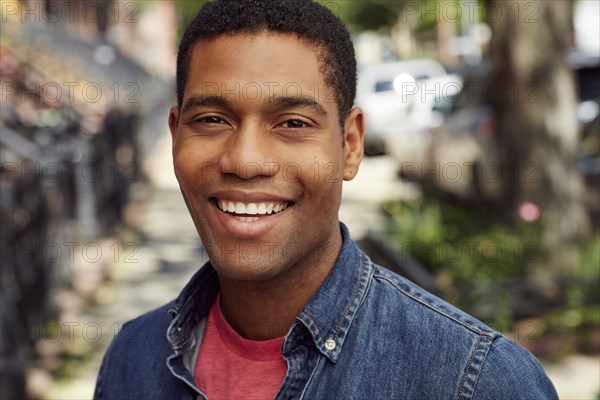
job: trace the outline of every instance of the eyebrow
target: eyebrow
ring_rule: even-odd
[[[192,109],[203,106],[218,106],[226,108],[230,108],[230,103],[225,97],[213,95],[207,96],[201,96],[192,97],[186,101],[182,108],[182,114]]]
[[[281,96],[277,97],[272,97],[266,101],[269,107],[274,108],[286,108],[297,107],[297,106],[309,108],[318,114],[322,116],[328,116],[328,111],[320,103],[313,98],[308,96]]]
[[[305,107],[322,116],[327,116],[328,112],[326,108],[313,98],[308,96],[273,96],[265,100],[266,106],[270,109],[276,109],[296,107]],[[205,96],[201,95],[192,97],[188,100],[186,102],[182,108],[182,114],[195,108],[203,106],[216,106],[226,108],[233,108],[231,103],[226,97],[215,95],[211,95]]]

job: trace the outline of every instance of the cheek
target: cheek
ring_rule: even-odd
[[[316,162],[311,166],[310,173],[305,181],[305,185],[308,193],[312,194],[318,212],[322,214],[326,214],[331,212],[331,210],[337,210],[341,199],[343,170],[340,162],[334,162],[329,159],[329,161]]]
[[[178,143],[173,150],[173,163],[175,171],[183,171],[188,164],[190,156],[188,155],[189,151],[185,147]]]
[[[314,182],[315,189],[318,191],[319,199],[319,206],[323,214],[337,214],[341,200],[343,176],[343,166],[340,147],[340,151],[331,153],[320,162],[318,170],[318,175],[315,174],[312,178]],[[316,165],[314,169],[316,172]]]
[[[191,184],[195,184],[201,181],[206,174],[206,166],[210,166],[210,163],[202,159],[200,152],[196,151],[192,148],[176,148],[173,154],[173,163],[175,175],[181,185]]]
[[[308,171],[313,185],[320,186],[325,190],[330,191],[338,185],[335,184],[343,182],[343,172],[342,152],[341,145],[337,142],[334,144],[340,147],[338,151],[332,151],[332,148],[335,148],[333,143],[330,143],[329,147],[319,154],[314,153],[313,157],[314,161],[310,165]]]

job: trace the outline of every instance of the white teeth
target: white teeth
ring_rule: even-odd
[[[222,209],[225,211],[234,213],[236,208],[235,203],[231,202],[228,202],[227,209]]]
[[[260,203],[258,206],[257,213],[260,214],[266,214],[267,212],[267,208],[265,204],[264,203]]]
[[[246,206],[246,214],[252,215],[256,215],[258,212],[258,208],[256,204],[255,203],[251,203]]]
[[[240,221],[245,222],[253,222],[259,219],[258,217],[237,217]]]
[[[235,208],[235,213],[238,214],[246,214],[246,206],[242,203],[241,202],[237,202]]]
[[[219,209],[225,212],[250,215],[269,215],[283,211],[288,207],[288,203],[249,203],[245,204],[240,202],[236,202],[225,200],[217,200],[217,204]],[[249,219],[253,217],[245,217]]]

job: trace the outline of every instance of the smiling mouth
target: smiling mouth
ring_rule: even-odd
[[[273,216],[282,212],[294,204],[293,202],[281,201],[259,202],[253,202],[247,203],[223,199],[219,199],[213,198],[212,200],[219,210],[225,213],[231,214],[236,217],[242,222],[253,222],[265,217]]]

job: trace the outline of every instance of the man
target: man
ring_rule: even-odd
[[[355,177],[363,155],[363,112],[353,107],[357,68],[350,38],[342,23],[325,8],[308,0],[270,0],[266,1],[219,1],[207,3],[184,33],[179,49],[177,71],[178,106],[171,109],[169,123],[173,139],[174,168],[185,200],[210,260],[192,279],[175,301],[126,324],[108,351],[97,381],[96,399],[195,399],[536,399],[557,398],[554,388],[533,356],[490,328],[391,272],[372,263],[353,243],[344,225],[338,221],[342,183]]]

